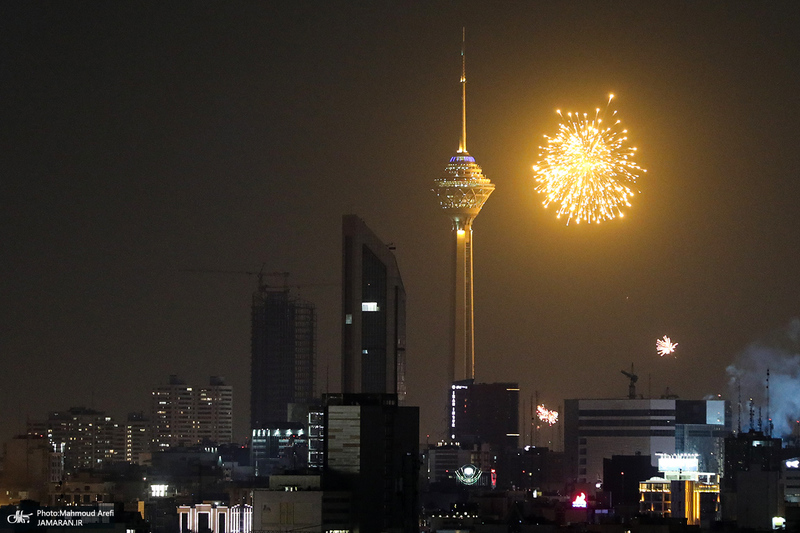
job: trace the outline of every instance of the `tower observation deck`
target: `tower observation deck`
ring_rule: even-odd
[[[460,82],[462,91],[462,124],[459,148],[447,165],[442,176],[434,181],[439,205],[452,221],[453,241],[453,281],[451,292],[450,332],[451,382],[474,378],[474,336],[472,226],[474,220],[496,186],[484,176],[481,168],[467,151],[466,142],[466,86],[464,49],[462,32],[462,73]]]

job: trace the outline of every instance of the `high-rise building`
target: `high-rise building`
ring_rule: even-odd
[[[772,528],[772,518],[784,516],[784,486],[781,482],[783,461],[781,456],[782,442],[780,438],[773,438],[761,432],[750,429],[747,433],[741,432],[725,439],[725,468],[721,486],[723,521],[736,521],[737,527],[764,530]]]
[[[316,337],[316,310],[314,304],[290,295],[289,289],[271,289],[262,284],[253,295],[251,341],[251,429],[267,428],[287,422],[289,415],[289,403],[310,404],[314,396]]]
[[[453,243],[453,283],[451,287],[450,332],[450,382],[474,379],[474,338],[472,225],[475,218],[496,186],[484,176],[481,168],[467,151],[466,138],[466,86],[464,50],[462,45],[462,71],[461,75],[462,103],[462,124],[459,148],[446,166],[443,176],[435,180],[435,190],[440,206],[452,221]]]
[[[232,386],[226,385],[220,376],[211,376],[208,386],[200,387],[189,386],[175,375],[171,375],[168,384],[157,387],[152,391],[151,402],[151,418],[154,449],[161,450],[180,445],[195,445],[209,442],[219,444],[232,442]]]
[[[333,510],[332,501],[323,503],[323,521],[327,530],[416,532],[419,502],[418,486],[419,466],[419,445],[418,441],[419,411],[417,407],[398,406],[396,394],[342,394],[324,396],[324,464],[322,478],[325,492],[340,493],[339,502]]]
[[[57,450],[63,450],[65,471],[70,473],[82,469],[95,469],[114,462],[123,462],[125,455],[124,428],[103,412],[83,407],[73,407],[68,410],[49,413],[47,420],[41,421],[32,421],[28,423],[28,434],[41,436],[47,438]]]
[[[405,315],[406,295],[395,257],[391,248],[382,242],[367,226],[362,219],[354,215],[344,215],[342,224],[343,244],[343,282],[342,295],[343,315],[342,338],[342,392],[347,393],[396,394],[401,402],[405,396],[405,360],[406,330]]]
[[[569,477],[579,483],[593,484],[603,479],[603,459],[610,458],[615,455],[642,455],[651,456],[652,464],[656,467],[657,454],[698,453],[702,470],[719,474],[721,442],[723,435],[730,431],[730,403],[723,400],[633,399],[624,399],[574,399],[564,401],[564,438],[567,469]]]
[[[134,412],[128,414],[127,420],[124,428],[125,438],[125,461],[129,463],[138,464],[142,455],[151,451],[152,435],[152,428],[150,420],[144,416],[143,412]]]
[[[450,437],[461,445],[470,447],[486,443],[496,452],[506,449],[517,449],[519,437],[519,387],[517,383],[475,383],[471,380],[456,381],[451,386],[450,411]]]
[[[233,425],[232,421],[233,393],[232,386],[226,385],[223,378],[219,376],[210,376],[209,385],[198,389],[197,394],[197,437],[199,442],[230,443],[233,439]]]

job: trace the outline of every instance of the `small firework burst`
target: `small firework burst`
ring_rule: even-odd
[[[678,344],[677,342],[675,343],[671,342],[670,338],[666,335],[661,339],[656,339],[656,345],[657,353],[662,357],[669,354],[674,352]]]
[[[557,423],[559,415],[557,411],[548,409],[542,404],[537,406],[537,416],[539,420],[546,423],[551,426]]]

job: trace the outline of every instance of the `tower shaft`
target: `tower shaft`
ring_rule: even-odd
[[[472,218],[461,224],[454,223],[453,282],[451,300],[451,345],[453,381],[474,379],[475,354],[474,349],[474,311],[473,278],[472,235]]]

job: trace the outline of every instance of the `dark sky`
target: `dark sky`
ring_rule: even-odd
[[[24,420],[76,405],[92,405],[115,416],[148,408],[149,390],[176,372],[195,384],[219,373],[235,386],[236,437],[245,437],[249,400],[250,295],[257,281],[249,276],[181,272],[196,269],[289,271],[301,295],[319,306],[319,390],[338,391],[342,214],[358,213],[381,238],[394,244],[408,295],[408,403],[421,405],[422,433],[439,437],[445,428],[447,295],[451,233],[430,189],[459,143],[461,25],[467,28],[468,149],[497,187],[474,225],[477,380],[520,382],[524,399],[538,389],[541,400],[555,408],[566,398],[625,396],[628,382],[619,372],[635,363],[641,393],[659,396],[668,388],[686,399],[727,392],[726,368],[746,346],[800,315],[800,147],[799,2],[532,2],[262,2],[258,3],[14,2],[0,3],[0,353],[4,375],[0,396],[2,438],[24,429]],[[557,129],[555,109],[591,111],[611,93],[646,173],[626,217],[598,225],[564,225],[533,191],[532,170],[543,135]],[[680,343],[674,358],[658,358],[654,341],[665,334]]]

